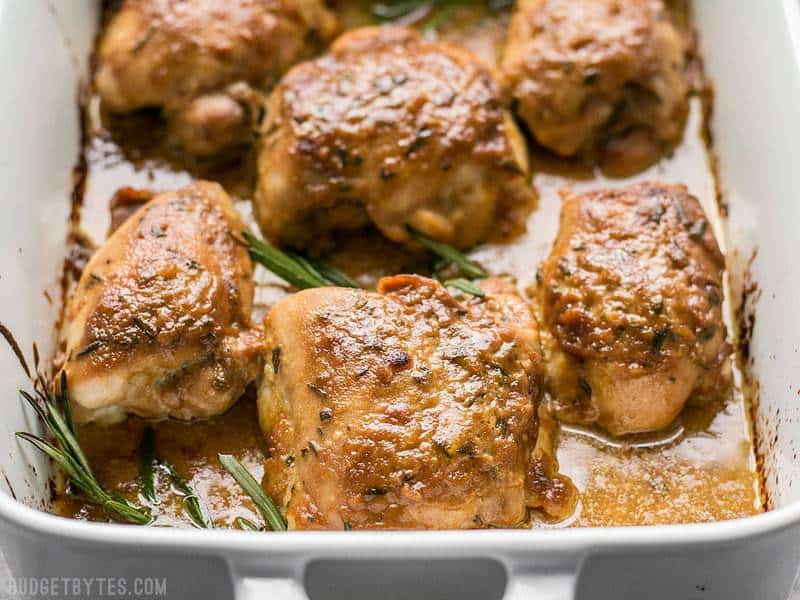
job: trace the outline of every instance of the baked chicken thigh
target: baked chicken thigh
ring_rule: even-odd
[[[563,156],[597,153],[614,168],[642,168],[659,157],[664,148],[680,139],[687,112],[689,85],[686,71],[688,43],[670,20],[662,0],[521,0],[512,21],[502,61],[502,69],[519,114],[539,144]]]
[[[290,66],[320,51],[336,31],[336,20],[321,0],[192,0],[177,2],[166,0],[125,0],[106,28],[99,46],[99,64],[95,79],[96,88],[106,107],[115,113],[125,113],[148,107],[162,108],[167,117],[173,139],[191,154],[211,155],[249,141],[260,109],[253,99],[253,90],[263,91],[275,82]]]
[[[290,529],[388,528],[471,528],[521,525],[530,507],[542,507],[555,516],[571,510],[574,497],[570,481],[557,475],[553,456],[537,442],[537,410],[541,396],[542,371],[537,350],[537,328],[529,307],[515,294],[501,290],[467,302],[458,302],[437,282],[417,276],[405,275],[382,279],[377,293],[341,288],[321,288],[300,292],[278,303],[265,319],[266,361],[258,396],[259,417],[270,448],[265,477],[271,495],[285,508]]]
[[[90,259],[66,311],[66,371],[77,420],[115,421],[130,413],[149,418],[172,417],[183,419],[207,417],[226,411],[242,394],[246,386],[256,378],[260,369],[261,333],[251,322],[250,315],[254,290],[253,267],[246,250],[231,237],[244,227],[227,194],[216,183],[198,182],[176,191],[157,195],[120,226]]]
[[[658,430],[670,425],[690,398],[710,398],[727,388],[730,378],[729,353],[721,307],[724,260],[700,203],[683,186],[645,183],[621,189],[603,190],[582,194],[564,192],[560,229],[552,252],[540,270],[538,288],[543,321],[543,340],[548,358],[548,385],[557,412],[564,421],[598,424],[614,435]]]
[[[412,29],[369,27],[344,34],[332,46],[328,54],[292,68],[269,99],[260,152],[255,207],[262,232],[274,242],[303,247],[331,230],[354,230],[372,223],[393,242],[409,242],[409,226],[431,237],[464,249],[478,243],[506,223],[515,223],[531,203],[534,193],[526,181],[528,162],[524,141],[504,105],[491,70],[466,49],[427,41]]]

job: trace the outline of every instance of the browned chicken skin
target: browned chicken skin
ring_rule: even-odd
[[[260,420],[271,451],[264,476],[270,492],[286,510],[291,529],[392,528],[469,528],[522,525],[530,507],[542,507],[560,516],[571,510],[574,496],[570,482],[556,475],[553,457],[537,443],[537,409],[541,396],[541,368],[537,351],[537,328],[529,307],[516,295],[504,290],[464,302],[455,301],[439,283],[417,276],[405,275],[382,279],[377,293],[341,288],[320,288],[301,292],[276,304],[265,320],[267,358],[258,399]]]
[[[684,37],[671,22],[662,0],[521,0],[513,18],[502,60],[502,70],[517,105],[518,113],[539,143],[560,155],[569,156],[599,152],[612,170],[623,171],[637,170],[658,159],[664,148],[680,139],[687,112],[689,85],[685,72],[688,45]]]
[[[248,86],[261,91],[273,84],[289,67],[321,50],[337,29],[336,20],[320,0],[190,0],[179,2],[168,0],[126,0],[106,28],[99,47],[99,65],[95,79],[96,88],[105,106],[114,112],[125,113],[148,107],[162,108],[169,120],[172,138],[190,154],[209,155],[221,152],[248,141],[259,110],[251,95],[242,89]]]
[[[706,398],[722,392],[729,382],[729,350],[721,311],[723,258],[700,203],[683,186],[645,183],[622,189],[575,194],[565,191],[560,230],[551,254],[540,270],[538,291],[543,319],[543,339],[548,357],[548,386],[561,419],[581,423],[596,423],[615,435],[651,431],[669,426],[691,397]]]
[[[232,236],[244,227],[231,201],[219,185],[200,181],[180,190],[156,196],[123,223],[88,262],[66,313],[66,371],[78,420],[117,420],[129,413],[151,418],[170,417],[185,419],[211,416],[226,411],[243,393],[246,386],[256,378],[260,368],[261,334],[250,322],[253,296],[252,264],[247,252]]]
[[[490,69],[467,50],[427,41],[410,29],[369,27],[345,34],[336,41],[327,55],[294,67],[275,90],[268,104],[259,159],[258,185],[253,202],[262,232],[275,242],[304,247],[327,231],[354,230],[373,223],[386,237],[398,242],[409,242],[408,226],[463,249],[475,245],[499,228],[498,219],[515,223],[532,202],[533,192],[525,180],[528,166],[526,146],[504,105]]]

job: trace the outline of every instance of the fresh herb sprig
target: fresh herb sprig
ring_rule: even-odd
[[[422,24],[422,29],[427,33],[435,32],[445,22],[451,17],[454,10],[463,6],[471,6],[475,0],[390,0],[381,2],[373,2],[371,9],[373,18],[377,21],[383,23],[412,18],[416,22]],[[489,10],[496,12],[507,8],[513,4],[513,0],[486,0],[486,4]]]
[[[484,291],[476,285],[473,282],[463,278],[455,278],[442,283],[446,287],[455,289],[477,297],[484,297],[485,295]]]
[[[260,264],[298,289],[306,289],[318,287],[333,286],[358,288],[358,284],[342,272],[317,260],[309,258],[294,252],[285,252],[256,237],[249,232],[243,230],[242,235],[247,243],[249,254],[253,261]]]
[[[202,505],[198,496],[181,475],[175,469],[170,463],[162,459],[158,458],[157,463],[169,476],[174,488],[182,497],[187,514],[196,527],[204,529],[210,529],[214,528],[212,520]]]
[[[359,284],[352,279],[343,272],[315,258],[305,256],[296,252],[290,251],[286,254],[294,259],[311,274],[319,277],[330,285],[353,288],[360,288]]]
[[[219,454],[218,457],[221,464],[236,481],[253,501],[269,527],[274,531],[287,531],[287,522],[273,501],[258,482],[237,459],[230,455]]]
[[[175,491],[182,497],[187,515],[196,527],[207,529],[213,528],[213,522],[201,503],[197,494],[169,462],[156,454],[155,447],[155,433],[152,427],[147,427],[144,432],[139,447],[140,469],[140,476],[143,496],[153,507],[160,503],[156,492],[157,468],[164,471],[169,478]]]
[[[410,228],[409,230],[411,237],[424,247],[441,258],[457,267],[460,273],[464,278],[473,279],[479,279],[488,277],[488,273],[479,265],[451,246],[438,241],[434,240],[415,230]]]
[[[437,0],[389,0],[391,1],[377,2],[373,3],[371,9],[372,14],[375,19],[380,22],[390,22],[408,16],[412,13],[419,10],[426,9],[429,11],[438,3]]]
[[[156,492],[156,479],[155,466],[156,462],[155,449],[155,436],[154,431],[151,427],[147,427],[142,437],[139,448],[139,459],[141,488],[142,496],[152,505],[157,505],[159,502]]]
[[[88,501],[104,508],[113,518],[140,525],[147,525],[153,520],[147,510],[134,504],[118,494],[105,490],[97,480],[78,442],[70,405],[66,373],[62,372],[59,383],[59,394],[53,393],[41,374],[37,372],[32,395],[20,389],[20,393],[36,412],[41,422],[55,440],[54,444],[28,432],[16,432],[17,437],[30,443],[53,460],[56,464],[69,478],[71,483],[83,493]]]
[[[235,525],[238,529],[246,531],[261,531],[261,529],[251,521],[243,517],[237,517],[234,522]]]

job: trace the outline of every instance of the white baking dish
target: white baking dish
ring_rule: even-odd
[[[796,452],[800,433],[800,315],[797,311],[800,285],[794,264],[800,254],[800,12],[797,0],[696,0],[694,6],[708,71],[717,88],[713,128],[720,161],[723,198],[730,207],[727,242],[736,298],[748,259],[758,250],[748,275],[760,288],[752,337],[750,372],[761,385],[755,421],[772,512],[742,520],[703,525],[570,530],[403,533],[302,533],[266,534],[220,531],[172,530],[86,523],[59,518],[36,509],[46,503],[49,470],[39,455],[15,441],[12,432],[36,427],[11,391],[27,383],[10,351],[0,354],[3,395],[0,425],[0,542],[14,574],[21,577],[123,577],[130,587],[137,577],[165,578],[169,598],[339,598],[477,598],[710,600],[779,600],[787,597],[800,559],[800,473]],[[57,268],[64,254],[71,174],[80,146],[76,94],[93,38],[100,3],[90,1],[0,0],[0,61],[4,82],[0,88],[0,190],[4,216],[0,221],[0,317],[26,349],[37,339],[46,357],[57,305],[46,300],[43,290],[58,298]]]

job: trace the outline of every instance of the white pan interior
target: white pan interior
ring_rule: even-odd
[[[0,2],[0,61],[6,82],[0,87],[0,140],[0,193],[4,209],[0,224],[0,319],[13,333],[31,363],[31,345],[36,339],[43,357],[52,356],[53,326],[60,301],[60,272],[65,254],[73,170],[80,152],[80,124],[76,101],[80,82],[83,78],[97,23],[99,4],[88,0],[55,3],[35,0],[23,2]],[[0,379],[3,383],[0,420],[0,489],[29,505],[43,507],[49,495],[49,468],[38,452],[22,445],[13,435],[16,430],[35,431],[39,424],[25,411],[15,390],[30,387],[15,356],[5,346],[0,353]]]
[[[694,9],[707,69],[715,85],[716,99],[712,125],[720,167],[723,201],[728,205],[727,242],[734,304],[741,298],[744,284],[756,283],[745,313],[754,314],[748,369],[754,384],[756,437],[771,509],[799,499],[797,445],[800,435],[800,284],[795,263],[800,260],[800,55],[800,5],[794,0],[754,3],[748,0],[695,0]],[[5,83],[0,89],[0,140],[0,194],[5,209],[0,224],[0,320],[11,330],[30,361],[32,341],[37,340],[42,356],[51,356],[53,324],[60,301],[59,273],[65,251],[72,172],[80,151],[80,126],[76,101],[98,21],[99,3],[91,0],[0,2],[0,61]],[[39,454],[19,444],[12,432],[36,430],[35,420],[25,412],[13,390],[27,386],[25,375],[11,351],[0,351],[0,379],[3,383],[0,425],[0,491],[33,506],[43,507],[47,499],[49,470]]]
[[[745,287],[751,287],[743,316],[753,321],[746,369],[752,384],[757,454],[763,462],[762,468],[769,508],[781,507],[800,499],[798,449],[800,438],[800,288],[797,265],[800,256],[800,170],[800,109],[800,4],[795,0],[755,3],[744,0],[696,0],[693,5],[706,67],[716,90],[712,126],[715,149],[719,159],[722,200],[730,207],[727,228],[728,263],[732,282],[732,298],[737,304]]]

